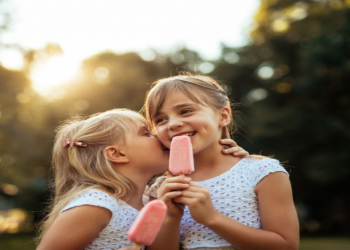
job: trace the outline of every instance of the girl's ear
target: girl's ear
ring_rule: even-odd
[[[105,148],[105,153],[107,157],[108,160],[115,163],[127,163],[130,161],[124,152],[116,147],[117,146],[109,146]]]
[[[230,123],[231,119],[231,110],[227,107],[225,107],[220,110],[220,117],[219,126],[221,127],[225,127]]]

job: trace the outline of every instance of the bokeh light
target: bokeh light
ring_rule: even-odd
[[[215,67],[214,64],[213,64],[209,62],[204,62],[200,64],[198,68],[200,72],[205,73],[203,74],[208,74],[213,71]]]
[[[273,70],[272,66],[267,65],[263,65],[258,68],[257,73],[260,78],[264,80],[270,79],[274,74],[274,68]]]
[[[254,102],[264,100],[268,95],[268,93],[266,89],[260,88],[254,88],[256,89],[252,89],[247,95],[247,100],[251,102]]]

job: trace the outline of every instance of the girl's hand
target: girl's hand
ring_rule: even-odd
[[[219,143],[223,145],[227,145],[231,147],[230,148],[226,148],[222,150],[222,153],[227,154],[232,154],[233,156],[242,157],[242,158],[248,156],[249,156],[249,152],[238,146],[236,142],[234,140],[230,139],[221,139],[220,138]]]
[[[168,210],[167,211],[167,216],[172,217],[170,218],[180,219],[183,215],[184,207],[182,204],[176,203],[173,200],[173,199],[182,195],[183,190],[188,188],[191,180],[189,177],[183,176],[176,176],[174,177],[170,177],[165,180],[157,191],[157,195],[158,199],[160,199],[164,201],[167,206]]]
[[[208,224],[218,212],[213,205],[211,198],[209,189],[205,187],[199,185],[195,183],[190,183],[190,187],[182,191],[182,195],[173,199],[176,203],[181,203],[188,206],[190,212],[192,217],[195,221],[204,225]]]

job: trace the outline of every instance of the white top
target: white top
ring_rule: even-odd
[[[129,205],[123,201],[119,199],[114,198],[106,193],[96,189],[92,189],[82,193],[78,195],[65,206],[61,211],[62,212],[71,208],[84,205],[90,205],[94,206],[103,207],[111,211],[112,215],[111,219],[108,224],[88,246],[83,249],[88,250],[116,250],[120,248],[132,247],[134,244],[130,242],[127,236],[127,232],[135,219],[139,212],[139,211]]]
[[[258,182],[271,173],[276,172],[283,172],[289,175],[283,167],[279,165],[279,161],[268,158],[260,160],[249,158],[243,158],[233,167],[224,173],[208,180],[196,182],[200,185],[207,187],[210,191],[212,201],[215,208],[221,213],[245,225],[255,228],[261,228],[261,224],[258,207],[258,201],[254,189]],[[193,220],[187,207],[186,206],[181,223],[181,228],[180,232],[181,236],[180,240],[183,245],[184,249],[236,249],[223,239],[211,230],[203,225],[198,223]]]

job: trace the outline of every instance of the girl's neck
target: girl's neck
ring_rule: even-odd
[[[222,146],[218,147],[216,146],[213,148],[204,150],[195,154],[194,157],[195,171],[189,176],[195,181],[201,181],[213,178],[225,172],[235,165],[240,159],[231,155],[225,155],[220,151],[224,148]]]
[[[145,174],[141,173],[136,173],[131,176],[126,177],[133,182],[136,186],[136,191],[131,198],[127,201],[126,202],[131,206],[138,210],[140,210],[143,206],[142,200],[145,189],[148,182],[151,178],[153,176],[149,176],[149,179]]]
[[[125,201],[128,205],[136,209],[137,210],[141,210],[143,206],[142,200],[143,194],[144,191],[139,190],[139,187],[137,191],[129,200]]]

